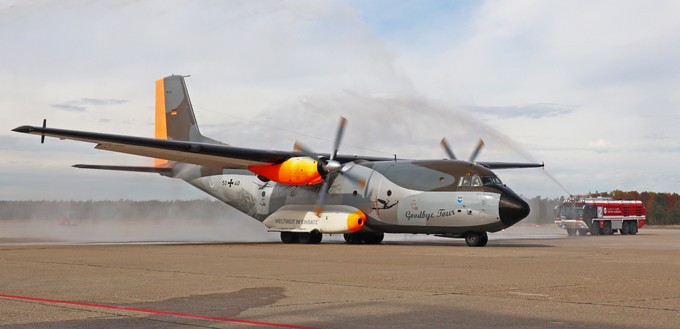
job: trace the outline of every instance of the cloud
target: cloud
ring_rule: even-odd
[[[51,106],[61,110],[72,112],[86,112],[86,107],[67,102],[67,103],[56,104],[52,104]]]
[[[635,173],[643,166],[659,177],[631,178],[629,186],[680,191],[680,186],[663,178],[677,174],[672,164],[680,162],[674,137],[680,122],[680,68],[673,64],[680,55],[679,2],[599,1],[584,9],[566,2],[532,1],[460,1],[441,6],[436,2],[393,5],[386,1],[311,1],[172,2],[151,0],[120,3],[65,1],[18,3],[12,9],[2,10],[3,27],[0,36],[8,51],[0,53],[0,61],[13,64],[1,68],[0,110],[7,119],[0,122],[0,137],[19,125],[48,118],[51,126],[152,137],[154,80],[169,74],[192,74],[187,83],[203,133],[237,146],[289,150],[297,139],[319,152],[328,152],[339,115],[346,115],[350,120],[341,152],[419,158],[443,158],[438,142],[445,135],[459,156],[466,157],[480,136],[488,143],[481,156],[489,161],[545,160],[547,168],[577,193],[622,182],[583,174],[588,168],[600,167]],[[504,181],[524,195],[555,195],[561,191],[541,181],[526,186],[533,171],[501,171]],[[144,162],[148,159],[116,155],[111,160]],[[41,150],[11,156],[44,158]],[[104,154],[92,151],[92,162],[110,159]],[[117,111],[95,112],[96,107],[114,107]],[[158,197],[158,191],[147,190],[148,197]],[[58,147],[62,142],[53,140],[48,147]],[[646,156],[630,156],[637,150]]]
[[[534,119],[539,119],[547,117],[552,117],[570,114],[574,109],[559,105],[547,103],[534,104],[513,106],[466,106],[465,109],[471,112],[499,118],[515,118],[524,117]]]
[[[291,101],[261,112],[254,118],[247,120],[242,117],[231,116],[230,120],[223,125],[205,124],[199,119],[202,132],[211,137],[236,146],[288,150],[297,139],[316,152],[329,153],[339,116],[344,116],[349,120],[339,153],[379,156],[390,158],[396,153],[399,158],[414,159],[440,159],[446,156],[438,143],[445,135],[450,141],[455,153],[465,158],[471,153],[479,138],[483,138],[487,145],[479,160],[497,161],[536,162],[526,150],[500,131],[488,125],[475,114],[447,104],[441,104],[422,97],[412,96],[378,95],[357,91],[344,90],[330,93],[308,94],[296,101]],[[197,109],[197,114],[204,109]]]
[[[127,100],[119,99],[106,99],[84,98],[80,98],[82,99],[69,101],[61,103],[53,104],[51,106],[58,109],[71,112],[87,112],[87,105],[96,106],[101,106],[116,105],[123,104],[128,102]]]
[[[87,98],[84,98],[80,99],[80,103],[99,106],[106,105],[112,105],[123,104],[127,102],[127,100],[119,99],[103,99]]]
[[[608,152],[612,149],[611,144],[611,143],[606,140],[602,139],[597,139],[597,140],[589,142],[588,145],[589,148],[597,152],[603,153]]]

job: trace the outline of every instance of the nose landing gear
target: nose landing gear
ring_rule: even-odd
[[[465,240],[467,245],[471,247],[481,247],[486,245],[488,241],[488,236],[486,232],[469,232],[464,235]]]

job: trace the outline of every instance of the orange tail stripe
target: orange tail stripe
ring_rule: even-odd
[[[155,138],[160,139],[167,139],[167,128],[165,102],[165,96],[164,79],[156,80],[156,95],[155,118]],[[154,159],[154,166],[162,166],[168,163],[168,161],[164,159]]]

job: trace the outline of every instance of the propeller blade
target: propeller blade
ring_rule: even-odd
[[[326,178],[323,183],[318,193],[319,193],[316,204],[315,212],[316,210],[316,216],[319,217],[322,212],[325,204],[325,198],[327,193],[328,183],[328,178]]]
[[[444,149],[449,158],[450,159],[455,160],[457,159],[454,154],[445,136],[441,141],[440,144]]]
[[[480,139],[476,147],[469,160],[469,162],[474,162],[481,150],[484,146],[485,145],[482,139]]]
[[[337,155],[338,150],[343,136],[345,127],[347,123],[347,119],[346,118],[341,116],[339,124],[335,138],[333,148],[333,152],[331,156],[330,160],[334,160],[334,159]]]
[[[297,141],[294,144],[294,151],[297,155],[301,155],[306,156],[313,158],[317,158],[318,154],[314,152],[310,149],[302,144],[301,142]]]
[[[341,171],[340,174],[346,179],[352,182],[352,183],[356,183],[359,187],[363,189],[365,187],[366,183],[366,179],[362,177],[359,177],[352,173],[351,172]]]

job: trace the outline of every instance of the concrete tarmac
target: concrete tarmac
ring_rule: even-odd
[[[149,244],[84,244],[76,245],[44,244],[0,244],[0,328],[272,328],[490,328],[680,328],[680,230],[643,228],[637,236],[567,237],[563,230],[557,238],[531,238],[533,229],[524,227],[520,238],[502,234],[494,236],[486,248],[470,248],[457,239],[391,239],[382,245],[346,245],[332,239],[319,245],[285,245],[278,243]]]

